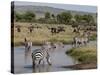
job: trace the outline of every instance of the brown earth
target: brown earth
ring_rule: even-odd
[[[82,63],[84,64],[79,64],[67,66],[63,66],[64,68],[68,68],[77,69],[96,69],[97,67],[97,63]]]

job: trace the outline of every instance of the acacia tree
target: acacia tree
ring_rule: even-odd
[[[76,23],[80,23],[82,19],[82,16],[77,14],[74,16],[74,18]]]
[[[46,12],[45,15],[45,19],[50,19],[51,17],[50,13],[48,12]]]
[[[57,14],[56,19],[57,19],[57,23],[62,23],[61,15],[59,14]]]
[[[53,14],[51,15],[53,19],[55,19],[55,15]]]
[[[52,23],[57,23],[56,17],[55,14],[51,14],[52,19]]]
[[[22,21],[23,17],[23,15],[18,13],[18,12],[15,11],[14,16],[15,21]]]
[[[89,15],[84,15],[83,14],[82,19],[86,21],[86,24],[87,22],[89,26],[91,23],[94,23],[94,19],[92,15],[88,14]]]
[[[72,16],[70,12],[62,12],[62,13],[57,15],[57,19],[58,23],[69,24],[69,23],[71,20]]]

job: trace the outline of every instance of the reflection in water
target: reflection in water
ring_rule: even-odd
[[[24,54],[26,55],[24,56],[25,58],[24,57],[25,63],[29,63],[26,61],[31,60],[31,51],[27,51],[26,53],[26,50]]]
[[[34,73],[43,72],[49,72],[51,66],[49,65],[37,65],[37,67],[36,65],[34,69],[33,67],[33,73],[36,72]]]

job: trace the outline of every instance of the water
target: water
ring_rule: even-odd
[[[25,64],[24,55],[24,47],[22,46],[18,47],[14,47],[14,73],[31,73],[35,72],[33,73],[40,72],[51,72],[60,71],[64,71],[71,70],[71,68],[64,68],[61,66],[65,66],[77,64],[78,62],[74,60],[71,56],[66,55],[65,52],[71,48],[71,45],[65,45],[65,47],[63,48],[58,48],[53,52],[51,53],[52,65],[53,66],[49,66],[46,62],[45,65],[42,65],[42,63],[39,67],[38,65],[34,70],[32,67],[32,61],[30,56]],[[33,46],[32,50],[34,50],[40,48],[40,46]]]

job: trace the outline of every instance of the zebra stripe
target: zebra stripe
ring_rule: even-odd
[[[43,54],[41,53],[37,53],[33,56],[36,58],[41,58],[39,59],[43,58]]]
[[[37,49],[35,50],[34,50],[32,54],[32,58],[34,61],[38,59],[42,59],[41,60],[44,58],[44,54],[42,50],[41,52],[41,49]]]

